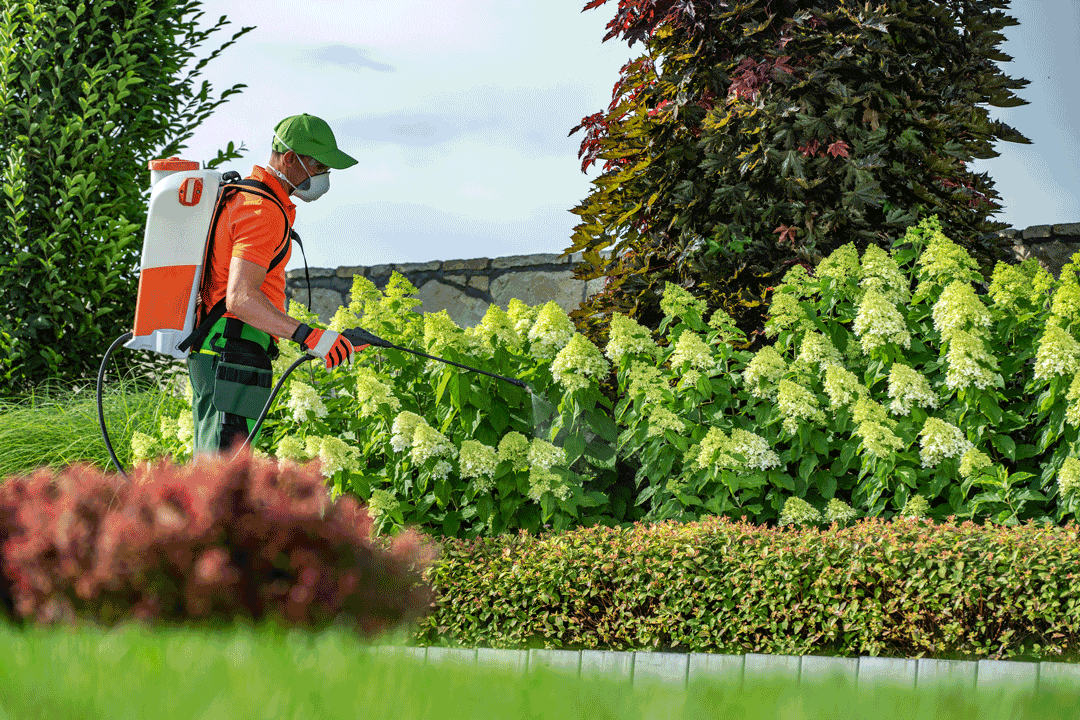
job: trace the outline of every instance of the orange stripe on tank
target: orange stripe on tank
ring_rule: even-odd
[[[142,269],[140,277],[133,335],[136,337],[145,336],[158,329],[168,329],[183,330],[196,269],[196,265],[181,265]]]

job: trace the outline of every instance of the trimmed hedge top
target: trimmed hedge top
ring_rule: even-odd
[[[799,654],[1053,658],[1076,652],[1080,635],[1076,575],[1080,562],[1076,525],[1006,527],[914,519],[866,520],[848,528],[816,529],[769,528],[714,518],[691,524],[664,523],[623,528],[591,527],[555,536],[522,535],[446,543],[431,576],[439,600],[418,634],[422,642],[515,648],[525,646]]]

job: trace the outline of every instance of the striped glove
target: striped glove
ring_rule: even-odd
[[[348,339],[335,331],[309,328],[306,324],[301,324],[294,333],[291,339],[299,344],[308,354],[323,358],[326,362],[326,369],[331,370],[346,362],[351,366],[354,350],[353,346]]]

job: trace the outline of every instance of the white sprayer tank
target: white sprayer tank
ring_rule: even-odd
[[[150,161],[151,189],[143,246],[133,338],[125,344],[125,348],[150,350],[180,359],[187,357],[187,352],[178,350],[176,346],[193,331],[195,310],[201,281],[208,233],[221,179],[221,172],[199,168],[199,163],[173,158]]]

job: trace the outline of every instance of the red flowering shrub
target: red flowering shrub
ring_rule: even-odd
[[[154,622],[268,620],[315,629],[336,621],[350,622],[361,634],[370,635],[421,616],[430,606],[432,592],[421,576],[433,559],[433,550],[412,530],[388,541],[371,538],[371,518],[352,496],[332,501],[316,464],[279,468],[275,462],[242,457],[233,462],[221,457],[181,466],[164,463],[138,468],[130,483],[89,466],[75,465],[58,472],[45,469],[0,484],[0,551],[4,576],[0,580],[0,601],[17,618],[49,623],[87,620],[107,624],[132,618]]]

